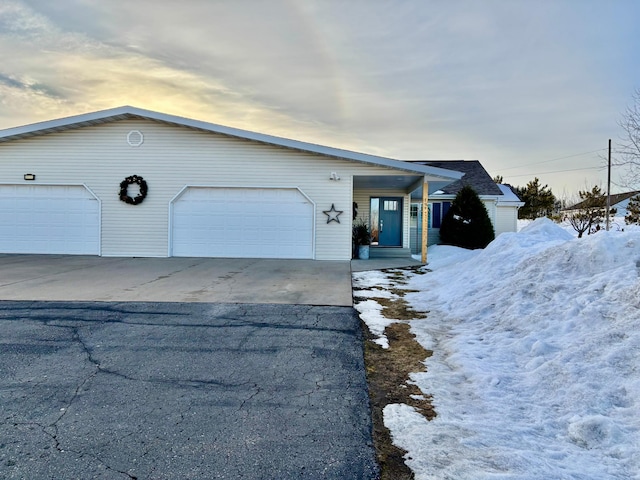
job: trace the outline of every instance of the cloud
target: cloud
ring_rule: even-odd
[[[26,85],[21,82],[10,77],[2,74],[0,72],[0,84],[5,86],[6,87],[21,89],[27,88],[26,87]]]
[[[495,173],[517,162],[528,163],[594,149],[615,132],[617,113],[623,109],[639,73],[633,46],[639,42],[632,2],[613,8],[570,1],[546,2],[532,6],[524,2],[427,1],[423,2],[373,1],[300,1],[291,0],[219,2],[193,0],[177,6],[165,0],[111,0],[107,3],[90,0],[4,1],[0,6],[0,127],[127,104],[307,141],[400,158],[478,158]],[[602,24],[616,24],[615,32],[608,32]]]

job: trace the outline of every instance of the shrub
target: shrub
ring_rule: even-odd
[[[495,237],[494,229],[485,206],[473,188],[465,186],[458,193],[450,208],[442,220],[440,231],[441,243],[470,249],[485,248]]]

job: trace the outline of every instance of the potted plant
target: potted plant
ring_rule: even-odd
[[[353,236],[354,244],[357,248],[358,254],[358,258],[363,259],[369,259],[369,252],[371,240],[371,234],[370,229],[368,223],[364,219],[360,219],[354,222],[353,229]]]

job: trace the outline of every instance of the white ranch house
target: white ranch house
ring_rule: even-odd
[[[422,251],[425,263],[429,228],[411,231],[412,211],[428,204],[428,197],[463,178],[464,173],[452,167],[401,161],[261,134],[126,106],[0,131],[0,253],[33,254],[72,254],[131,257],[230,257],[350,260],[352,252],[351,239],[354,205],[358,206],[358,216],[372,223],[377,234],[371,256],[384,252],[410,256],[411,247]],[[124,200],[140,197],[142,201],[134,205],[121,200],[121,183],[134,175],[139,183],[124,184]],[[140,192],[142,179],[149,191]]]

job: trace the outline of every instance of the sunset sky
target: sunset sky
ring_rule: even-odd
[[[640,0],[482,0],[405,0],[181,0],[0,0],[0,129],[120,106],[129,105],[274,135],[400,159],[479,159],[492,176],[500,174],[512,185],[524,185],[537,175],[558,197],[571,196],[581,189],[607,185],[604,163],[608,138],[616,142],[622,133],[617,123],[640,83]]]

